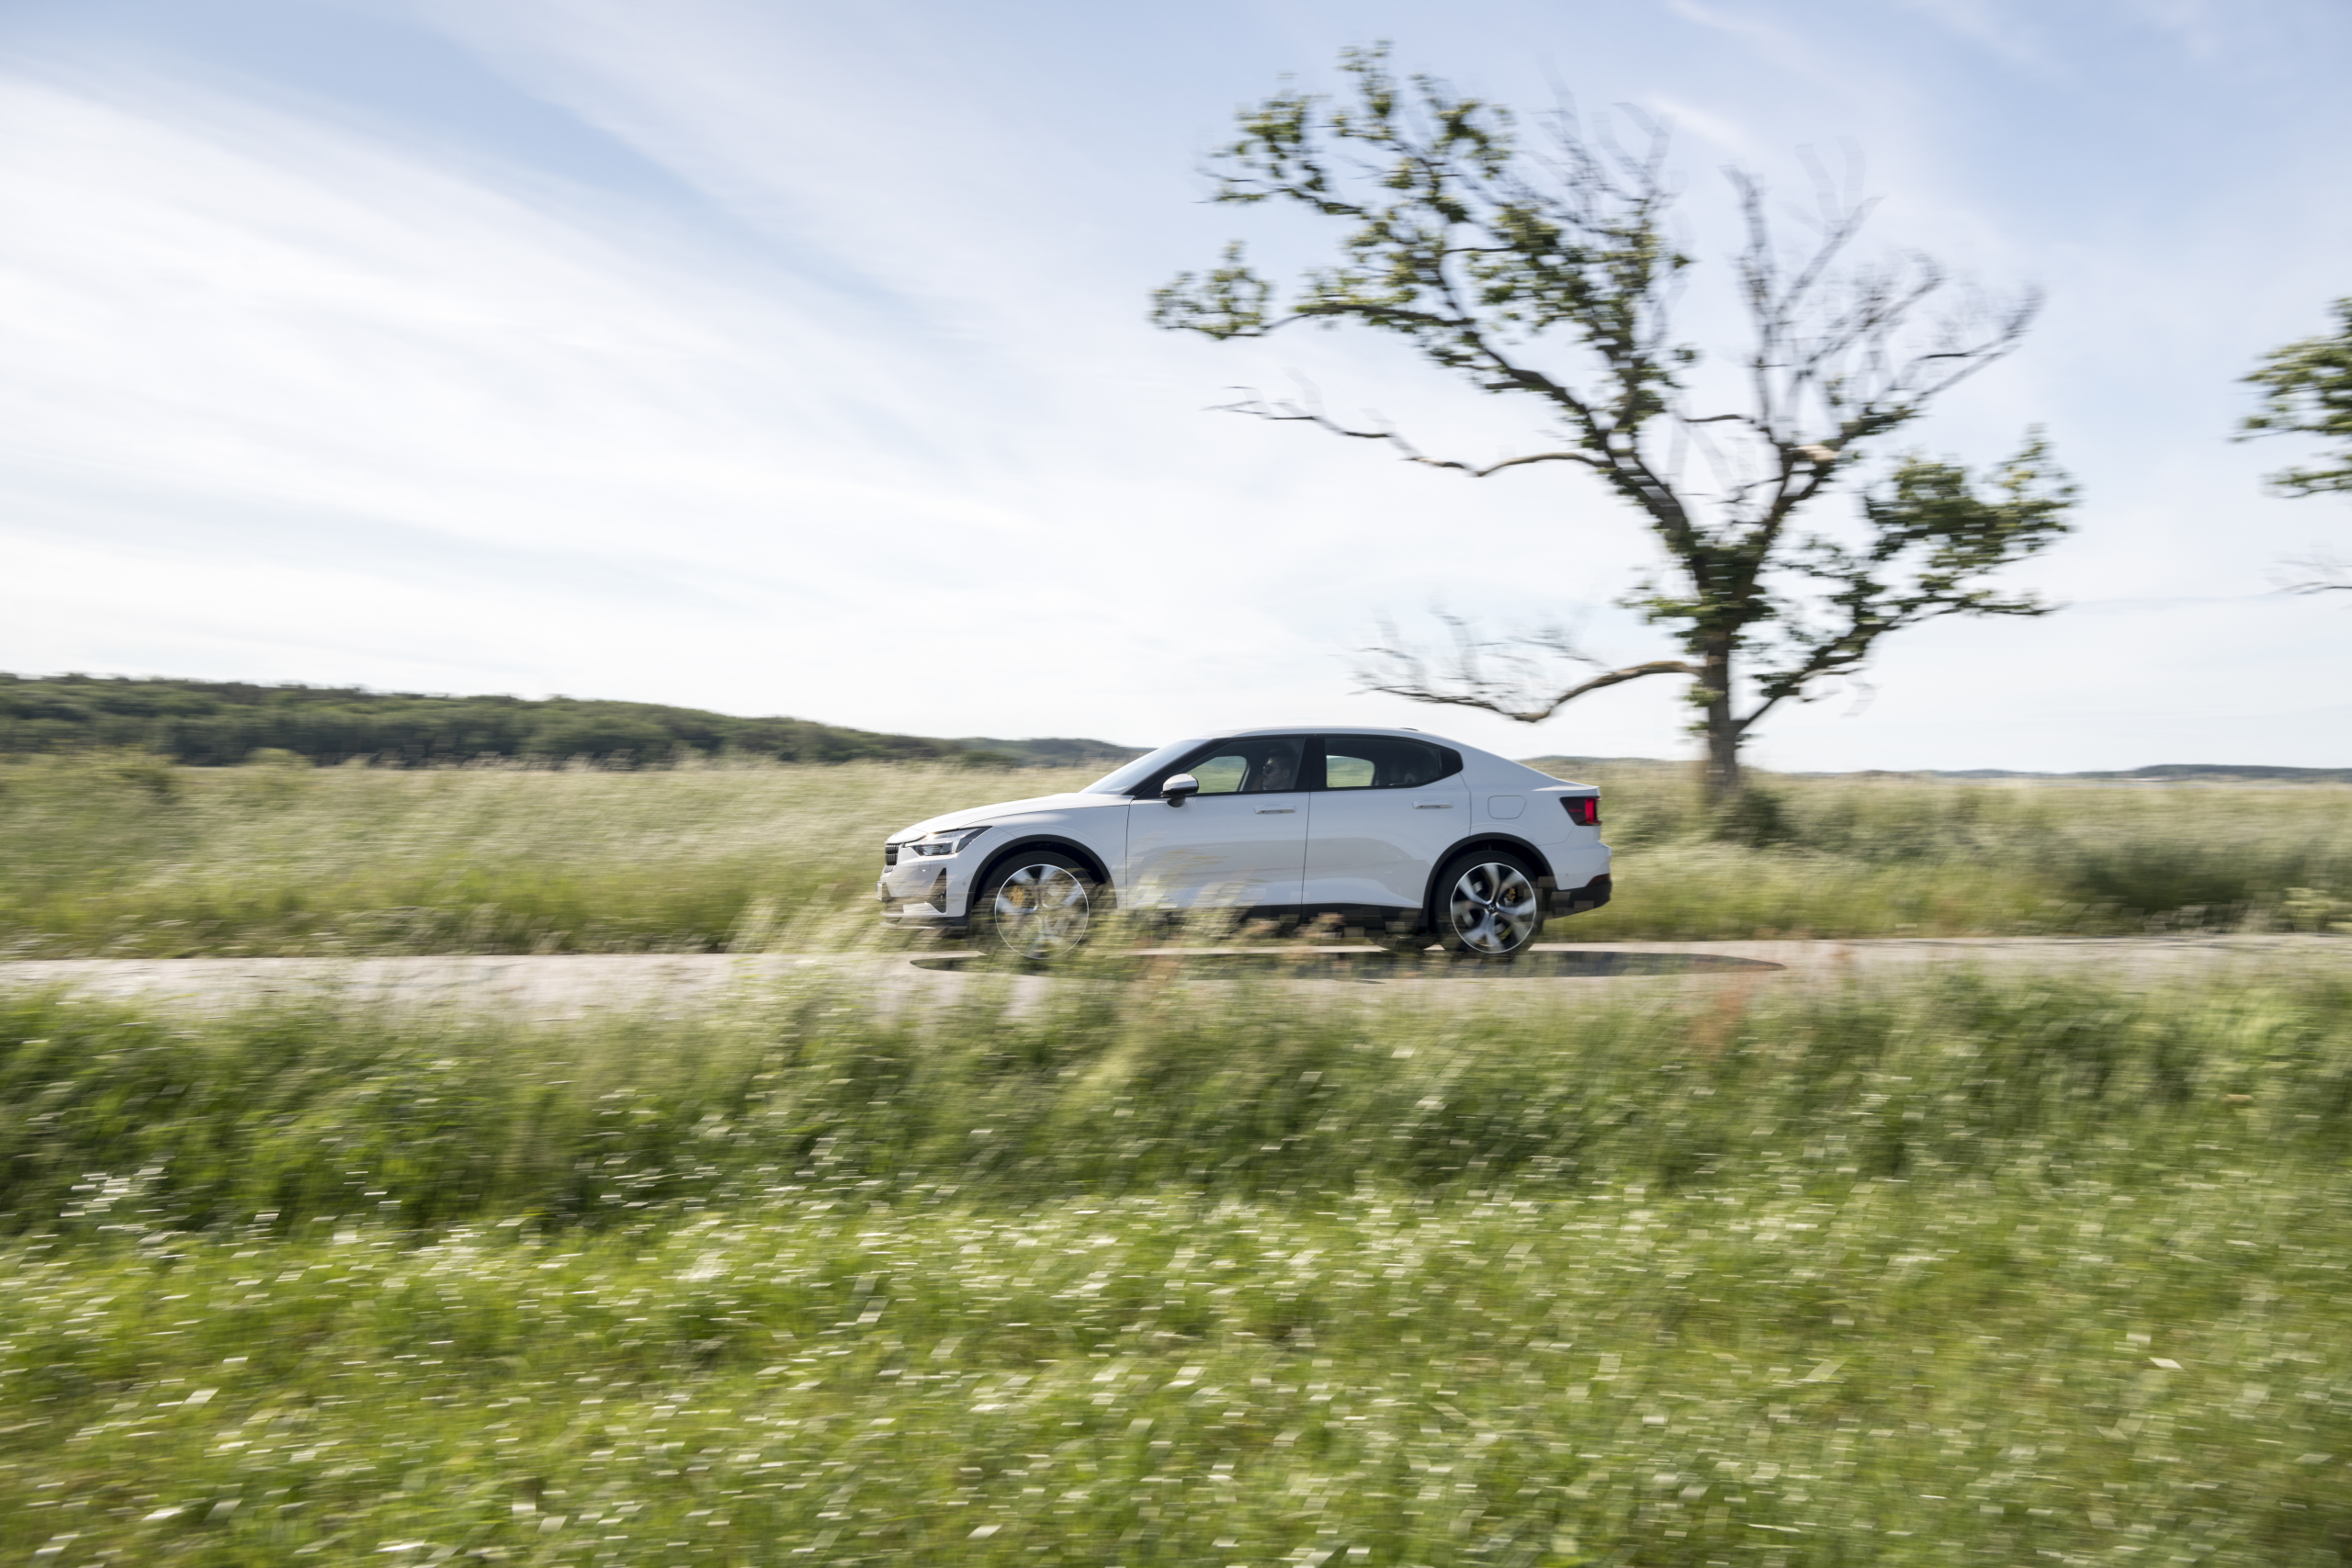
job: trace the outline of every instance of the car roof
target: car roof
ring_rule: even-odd
[[[1283,727],[1264,727],[1240,730],[1207,731],[1199,738],[1201,741],[1238,739],[1254,736],[1327,735],[1382,736],[1413,739],[1442,745],[1459,752],[1476,764],[1498,764],[1527,773],[1542,772],[1486,750],[1456,740],[1416,729],[1363,726],[1310,724]],[[1561,780],[1568,787],[1590,787],[1577,785],[1575,781]]]
[[[1294,726],[1266,727],[1216,732],[1217,738],[1233,739],[1262,735],[1287,735],[1306,733],[1410,737],[1428,741],[1453,745],[1461,743],[1447,741],[1443,738],[1411,728],[1336,725],[1306,724]]]

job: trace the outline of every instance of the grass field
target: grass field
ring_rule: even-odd
[[[922,764],[706,765],[639,772],[498,767],[434,770],[281,767],[184,770],[121,753],[0,763],[0,950],[18,956],[689,951],[771,944],[798,922],[831,930],[836,910],[866,908],[883,835],[923,817],[961,806],[1073,786],[1082,776],[1068,771],[992,772]],[[1617,903],[1554,928],[1554,935],[1590,940],[2124,932],[2185,929],[2327,930],[2352,925],[2352,790],[2335,786],[2112,788],[1863,780],[1770,780],[1734,814],[1709,816],[1680,773],[1652,768],[1601,771],[1608,838],[1619,851]]]
[[[0,769],[0,942],[19,956],[719,950],[766,917],[869,899],[884,834],[960,802],[998,798],[1073,774],[1010,773],[919,764],[735,765],[639,772],[579,769],[174,768],[130,757],[36,759]]]
[[[1424,1564],[2329,1563],[2352,1551],[2352,979],[2332,964],[2132,994],[2093,985],[1946,976],[1883,987],[1611,994],[1541,986],[1466,1014],[1336,986],[1072,975],[1026,1010],[984,983],[938,1010],[882,1014],[837,984],[807,977],[703,1019],[537,1025],[311,1005],[196,1021],[34,997],[0,1002],[0,1551],[59,1568],[87,1562]]]

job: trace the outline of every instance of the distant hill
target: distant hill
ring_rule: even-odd
[[[377,692],[360,688],[90,676],[27,677],[0,673],[0,754],[39,752],[96,745],[140,748],[193,765],[233,765],[258,750],[274,748],[327,765],[355,759],[413,766],[494,757],[593,758],[612,763],[662,761],[683,749],[825,762],[864,760],[936,760],[1039,765],[1112,765],[1139,752],[1105,742],[1072,739],[964,741],[864,731],[785,716],[746,717],[662,705],[608,701]]]
[[[1894,778],[1929,778],[1961,780],[2032,780],[2065,783],[2157,784],[2199,783],[2279,783],[2352,784],[2352,768],[2312,768],[2252,764],[2157,764],[2127,771],[2057,773],[1986,769],[1966,770],[1863,770],[1843,773],[1792,773],[1783,777]],[[1652,758],[1549,756],[1521,760],[1528,765],[1549,771],[1558,768],[1603,765],[1689,768],[1695,764]]]
[[[1145,749],[1125,747],[1091,739],[1056,738],[1012,739],[991,738],[964,738],[952,743],[974,751],[1006,756],[1023,765],[1087,768],[1102,773],[1145,753]]]
[[[2150,783],[2352,783],[2352,768],[2314,768],[2249,764],[2157,764],[2127,771],[2056,773],[1983,770],[1936,773],[1931,776],[1962,779],[2039,779],[2064,782]]]
[[[1613,756],[1548,756],[1518,759],[1525,765],[1545,770],[1560,767],[1595,766],[1666,768],[1687,769],[1696,765],[1692,761],[1645,757]]]
[[[868,760],[938,761],[1104,772],[1144,753],[1142,749],[1082,738],[931,738],[866,731],[786,716],[747,717],[664,705],[596,700],[380,692],[361,688],[81,675],[29,677],[0,672],[0,756],[94,746],[134,747],[198,766],[234,766],[258,750],[284,750],[328,765],[356,759],[411,767],[487,758],[590,758],[616,764],[661,761],[684,750],[826,762]],[[1989,769],[1790,775],[1825,777],[1907,777],[2156,784],[2188,783],[2352,784],[2352,769],[2242,764],[2160,764],[2122,772],[2040,773]],[[1544,756],[1523,760],[1546,771],[1588,767],[1688,769],[1690,762],[1644,757]]]
[[[1842,773],[1792,773],[1792,777],[1901,778],[1929,778],[1965,781],[2014,780],[2084,784],[2281,783],[2286,784],[2352,784],[2352,769],[2307,768],[2251,764],[2158,764],[2132,770],[2064,773],[1986,769],[1966,770],[1864,770]]]

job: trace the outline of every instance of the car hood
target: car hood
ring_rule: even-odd
[[[936,816],[890,834],[885,842],[899,842],[936,831],[968,826],[997,823],[1043,813],[1079,809],[1123,807],[1132,804],[1128,796],[1098,795],[1070,792],[978,807]]]

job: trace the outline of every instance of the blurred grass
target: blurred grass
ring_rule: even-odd
[[[709,951],[772,942],[776,925],[867,909],[884,834],[946,809],[1069,788],[1086,781],[1078,771],[1000,772],[920,764],[702,763],[650,772],[493,766],[424,771],[288,766],[181,770],[135,754],[85,754],[0,763],[0,952],[20,956]],[[2330,786],[2156,788],[1768,778],[1732,812],[1710,815],[1679,769],[1601,769],[1607,838],[1618,851],[1616,903],[1551,928],[1555,941],[2352,929],[2352,790]]]
[[[164,1022],[152,1013],[40,996],[0,996],[0,1223],[97,1234],[196,1231],[267,1222],[290,1234],[368,1221],[416,1227],[526,1213],[537,1224],[602,1228],[639,1214],[876,1183],[1016,1201],[1180,1187],[1215,1197],[1387,1184],[1445,1193],[1505,1181],[1532,1190],[1603,1182],[1662,1187],[1939,1180],[2044,1166],[2117,1184],[2207,1164],[2203,1145],[2259,1131],[2263,1148],[2323,1162],[2352,1155],[2352,976],[2335,966],[2281,970],[2300,979],[2131,995],[2048,976],[1971,976],[1833,995],[1730,980],[1705,1004],[1613,1000],[1572,1009],[1573,986],[1490,1008],[1335,982],[1208,978],[1171,968],[1125,981],[1075,974],[1023,1002],[1011,976],[978,976],[938,1007],[876,1008],[851,977],[800,970],[717,1012],[551,1027],[432,1010],[311,1003]]]
[[[425,770],[289,766],[185,770],[135,755],[86,754],[0,765],[0,949],[16,956],[702,951],[721,949],[762,911],[870,903],[885,834],[955,806],[1069,785],[1074,772],[1008,773],[944,765],[704,763],[652,772],[505,765]]]
[[[1813,778],[1763,775],[1732,809],[1711,813],[1688,773],[1666,767],[1600,767],[1578,775],[1603,787],[1605,836],[1619,854],[1616,902],[1552,931],[1576,940],[2011,934],[2122,934],[2178,931],[2352,931],[2352,790],[2335,786],[2190,785],[2105,787],[2027,782],[1973,783],[1896,777]]]
[[[553,1026],[315,1002],[197,1019],[22,996],[1,1010],[0,1548],[47,1563],[288,1562],[1620,1564],[2113,1562],[2336,1564],[2352,1543],[2352,979],[2312,964],[2133,993],[2096,984],[1942,976],[1849,991],[1741,986],[1629,996],[1545,987],[1466,1011],[1342,987],[1077,974],[1036,991],[983,980],[951,1003],[885,1012],[841,984],[804,976],[704,1017]]]

